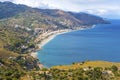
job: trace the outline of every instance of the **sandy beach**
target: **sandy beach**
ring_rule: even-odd
[[[58,35],[70,32],[70,30],[63,30],[59,31],[55,31],[51,33],[50,32],[48,37],[43,39],[39,45],[38,43],[39,48],[41,48],[45,45],[50,41],[56,37]]]
[[[37,52],[31,52],[30,54],[33,58],[37,58]]]
[[[44,41],[43,39],[39,45],[38,43],[39,48],[41,48],[45,45],[50,41],[56,37],[58,35],[56,34],[50,36],[49,37],[44,39]]]

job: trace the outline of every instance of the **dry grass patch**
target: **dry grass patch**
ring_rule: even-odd
[[[52,68],[65,69],[67,70],[70,69],[82,68],[91,67],[100,67],[105,68],[106,67],[110,67],[114,65],[118,67],[120,67],[120,63],[111,62],[103,61],[85,61],[87,62],[75,63],[70,65],[56,66],[52,67]]]

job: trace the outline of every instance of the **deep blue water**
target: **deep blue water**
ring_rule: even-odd
[[[87,60],[101,60],[105,61],[120,62],[120,20],[110,20],[111,22],[111,24],[102,24],[98,25],[94,28],[90,29],[77,31],[63,34],[56,37],[47,44],[45,45],[41,51],[38,51],[38,57],[41,63],[45,65],[46,67],[50,67],[56,65],[66,64],[70,64],[74,62],[79,62]]]

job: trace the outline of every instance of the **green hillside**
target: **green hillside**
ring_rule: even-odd
[[[32,73],[32,75],[37,74],[34,77],[35,80],[36,78],[40,80],[119,80],[120,78],[120,63],[107,62],[103,61],[84,61],[86,62],[74,63],[70,65],[65,65],[55,66],[49,69],[45,68],[42,69],[42,70],[35,72]]]

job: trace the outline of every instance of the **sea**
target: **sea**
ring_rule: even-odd
[[[63,34],[57,36],[52,40],[46,44],[46,45],[42,47],[42,50],[39,50],[37,56],[40,62],[41,63],[46,67],[50,67],[58,65],[68,65],[73,63],[74,62],[80,62],[88,60],[93,61],[94,61],[98,60],[103,61],[120,62],[120,20],[108,20],[112,23],[110,24],[99,24],[97,25],[93,28],[82,30],[71,32]]]

